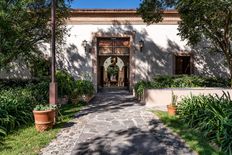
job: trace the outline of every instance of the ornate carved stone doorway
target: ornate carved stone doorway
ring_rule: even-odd
[[[125,88],[129,89],[130,75],[130,38],[126,37],[120,37],[116,38],[110,37],[102,37],[97,39],[98,63],[97,82],[98,88],[110,87],[119,88]]]

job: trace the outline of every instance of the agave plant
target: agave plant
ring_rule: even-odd
[[[173,90],[172,92],[172,100],[171,104],[172,106],[176,106],[177,104],[177,102],[178,96],[174,94]]]

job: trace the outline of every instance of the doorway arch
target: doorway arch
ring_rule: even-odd
[[[134,84],[135,76],[135,69],[134,52],[135,48],[134,41],[134,33],[129,31],[124,34],[122,34],[96,33],[93,34],[93,39],[94,47],[92,50],[93,75],[93,81],[95,84],[97,90],[101,90],[102,87],[104,87],[104,66],[103,64],[106,59],[110,57],[118,57],[123,61],[124,65],[124,76],[125,74],[124,83],[124,87],[130,90],[131,92]]]
[[[128,77],[124,76],[128,74],[125,74],[125,69],[128,67],[125,67],[125,62],[124,64],[125,58],[124,61],[119,57],[117,56],[108,56],[110,57],[106,58],[103,64],[103,83],[101,83],[102,87],[125,87],[125,82],[127,78]]]

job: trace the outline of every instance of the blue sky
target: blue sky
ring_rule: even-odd
[[[89,8],[93,8],[112,9],[134,9],[138,7],[140,2],[140,0],[73,0],[73,2],[71,4],[71,8],[82,8],[86,9]]]

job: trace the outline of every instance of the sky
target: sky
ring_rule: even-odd
[[[133,9],[138,8],[140,1],[141,0],[73,0],[73,2],[71,4],[71,8],[75,8],[90,9],[99,9],[97,8],[106,9]]]

